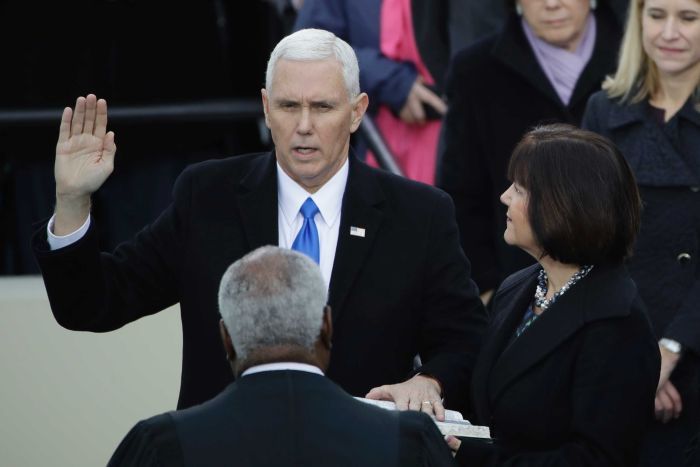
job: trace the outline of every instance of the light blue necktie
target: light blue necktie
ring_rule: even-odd
[[[320,250],[318,232],[314,219],[319,210],[313,200],[309,197],[300,208],[300,212],[304,218],[302,227],[292,245],[292,250],[298,251],[308,256],[319,264]]]

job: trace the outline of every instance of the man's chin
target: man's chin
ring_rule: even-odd
[[[323,173],[318,170],[310,163],[295,165],[293,173],[287,173],[293,180],[307,191],[314,194],[327,180]]]

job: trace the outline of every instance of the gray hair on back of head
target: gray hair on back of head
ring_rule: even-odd
[[[219,310],[233,342],[238,358],[242,361],[247,359],[252,352],[275,346],[293,346],[312,351],[321,329],[324,308],[327,302],[327,291],[319,266],[306,256],[294,251],[271,246],[266,246],[257,249],[233,263],[226,271],[221,281],[218,296]]]
[[[355,52],[349,44],[328,31],[317,29],[302,29],[283,38],[276,46],[271,54],[267,65],[265,86],[268,92],[272,92],[272,82],[277,62],[281,59],[297,61],[315,61],[336,58],[341,65],[344,82],[349,96],[352,100],[360,94],[359,73],[359,65]]]

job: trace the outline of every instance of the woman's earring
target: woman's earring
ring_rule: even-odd
[[[596,10],[597,6],[597,0],[590,0],[590,9],[592,10]]]
[[[523,11],[522,6],[520,3],[521,2],[516,2],[515,7],[516,12],[518,16],[522,16],[523,15]],[[592,0],[590,1],[594,2],[597,0]]]

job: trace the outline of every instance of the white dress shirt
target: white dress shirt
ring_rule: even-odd
[[[338,239],[343,195],[345,190],[349,171],[349,162],[347,158],[340,170],[315,193],[310,194],[286,174],[277,163],[278,197],[278,247],[290,249],[303,224],[303,216],[299,211],[306,198],[311,197],[319,209],[314,219],[319,234],[320,252],[320,268],[327,287],[329,286]],[[73,233],[63,236],[57,236],[52,233],[55,214],[50,220],[47,226],[47,237],[50,248],[54,250],[65,247],[80,240],[86,233],[91,223],[90,214],[83,225]]]
[[[315,193],[310,194],[287,175],[277,163],[278,197],[278,230],[279,234],[278,243],[280,247],[290,249],[296,237],[303,225],[303,217],[299,209],[310,196],[319,209],[314,219],[318,232],[320,248],[320,268],[327,287],[329,286],[338,239],[343,195],[346,187],[349,169],[349,163],[347,159],[339,171]]]

